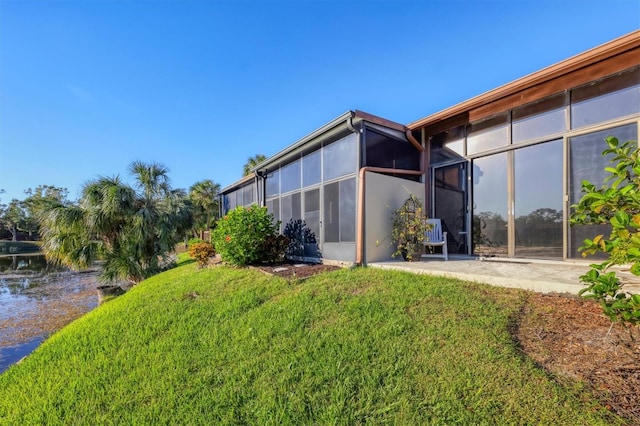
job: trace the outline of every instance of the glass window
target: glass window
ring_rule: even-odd
[[[390,168],[394,168],[394,140],[378,133],[368,130],[366,132],[366,160],[365,165],[368,166]]]
[[[339,242],[339,186],[339,182],[335,182],[324,186],[324,242]]]
[[[421,158],[422,154],[408,141],[395,141],[394,148],[395,148],[394,159],[395,162],[394,167],[398,169],[415,170],[420,170]]]
[[[343,138],[324,147],[323,152],[323,178],[325,181],[351,173],[355,173],[357,168],[358,156],[357,138],[356,134],[351,134]]]
[[[275,196],[280,194],[279,170],[277,169],[269,173],[268,174],[266,180],[266,196],[267,198]]]
[[[622,142],[630,140],[637,140],[638,132],[635,124],[627,125],[570,138],[570,173],[569,192],[570,204],[576,204],[582,196],[581,184],[582,180],[587,180],[598,187],[602,186],[604,179],[607,175],[603,168],[610,166],[610,155],[604,158],[601,154],[607,147],[605,137],[615,136]],[[604,225],[592,226],[588,224],[570,227],[570,240],[569,257],[582,257],[577,250],[587,238],[591,239],[597,235],[610,233],[610,226]]]
[[[273,214],[274,218],[274,223],[277,223],[280,219],[280,198],[276,198],[271,200],[267,200],[266,203],[267,211],[272,214]]]
[[[508,133],[507,114],[502,115],[478,122],[470,125],[467,141],[467,154],[473,154],[507,145],[509,144]]]
[[[324,199],[325,199],[324,229],[326,242],[351,242],[355,241],[355,200],[356,196],[355,191],[355,178],[345,180],[325,185]]]
[[[516,256],[531,257],[563,257],[563,150],[562,139],[516,150],[514,154],[515,204],[515,223],[516,239],[515,244]]]
[[[319,239],[320,233],[320,212],[319,189],[313,189],[304,193],[304,220],[307,226],[316,236],[316,240]]]
[[[234,209],[237,205],[237,200],[236,191],[234,191],[227,194],[228,202],[228,207],[229,211]]]
[[[356,204],[356,191],[355,178],[340,181],[339,196],[339,214],[340,222],[339,226],[340,234],[340,241],[345,242],[355,242]]]
[[[640,68],[595,83],[572,90],[571,123],[572,129],[609,120],[640,112]]]
[[[472,174],[473,180],[473,224],[472,235],[474,254],[484,256],[507,255],[507,243],[508,239],[507,226],[507,208],[508,204],[507,179],[507,153],[498,154],[473,160]]]
[[[468,253],[467,246],[467,188],[466,172],[468,163],[464,162],[435,168],[433,173],[434,181],[434,207],[435,217],[441,219],[443,227],[447,232],[448,246],[449,253]]]
[[[320,150],[314,152],[303,157],[303,186],[308,186],[320,183],[321,179],[321,163]]]
[[[226,215],[230,210],[230,198],[228,194],[224,194],[222,198],[223,198],[223,215]]]
[[[281,192],[284,193],[292,191],[300,188],[301,182],[301,164],[300,160],[297,160],[281,168],[280,172],[281,186]]]
[[[299,192],[287,196],[281,197],[281,219],[284,225],[290,221],[293,220],[301,219],[301,207],[300,203],[301,199]]]
[[[247,206],[253,204],[254,202],[254,194],[255,184],[253,183],[242,188],[242,196],[243,200],[242,201],[243,205]]]
[[[512,113],[512,138],[513,144],[527,140],[539,138],[560,133],[566,131],[565,110],[565,93],[558,95],[530,104],[517,108]]]
[[[366,134],[365,161],[366,166],[414,170],[420,170],[420,152],[409,142],[396,139],[367,129]]]
[[[459,126],[449,130],[432,136],[429,144],[431,165],[434,165],[461,159],[464,154],[465,126]]]
[[[287,195],[289,196],[283,196],[281,199],[281,212],[282,214],[281,219],[284,225],[292,219],[292,202],[291,195]]]

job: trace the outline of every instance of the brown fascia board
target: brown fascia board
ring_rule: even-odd
[[[457,116],[466,115],[472,110],[539,85],[597,63],[636,50],[640,47],[640,29],[626,35],[550,66],[463,102],[407,125],[408,129],[415,130],[433,125]],[[636,55],[626,55],[638,64],[636,51]]]
[[[389,120],[385,119],[381,117],[364,112],[359,110],[355,110],[355,116],[360,118],[366,121],[386,127],[395,130],[400,131],[404,133],[407,129],[405,125]]]

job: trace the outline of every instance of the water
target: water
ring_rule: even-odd
[[[84,272],[72,272],[65,268],[49,266],[42,255],[29,255],[27,256],[0,256],[0,373],[19,360],[30,353],[51,334],[97,306],[97,269]]]

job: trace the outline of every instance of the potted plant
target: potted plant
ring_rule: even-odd
[[[392,241],[396,249],[392,256],[402,255],[405,260],[412,261],[419,260],[424,248],[425,232],[430,229],[429,225],[420,200],[415,195],[411,195],[401,207],[393,212]]]

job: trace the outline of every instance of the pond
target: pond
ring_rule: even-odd
[[[70,322],[96,307],[99,302],[96,290],[98,269],[79,272],[74,272],[62,267],[54,267],[48,264],[43,255],[17,255],[15,256],[0,256],[0,373],[31,352],[50,335]]]

